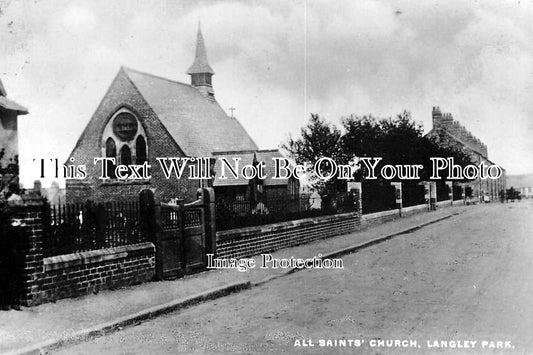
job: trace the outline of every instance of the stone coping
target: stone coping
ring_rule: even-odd
[[[367,214],[363,214],[362,218],[364,219],[362,220],[369,220],[378,218],[386,216],[394,215],[398,215],[399,217],[399,209],[391,209],[393,210],[389,210],[372,213]]]
[[[315,225],[323,223],[332,222],[354,218],[358,214],[355,212],[349,212],[347,213],[337,214],[333,215],[321,216],[289,221],[263,225],[233,229],[224,231],[218,231],[216,234],[217,241],[232,239],[238,239],[259,233],[265,233],[299,227],[303,227]]]
[[[416,205],[402,208],[402,212],[407,212],[419,210],[428,209],[428,205],[426,204],[419,204],[421,205]]]
[[[440,207],[443,206],[451,206],[452,204],[452,200],[442,200],[444,201],[439,201],[435,204]]]
[[[89,251],[67,254],[43,258],[44,272],[62,269],[79,265],[84,265],[123,258],[155,253],[155,247],[153,243],[149,242],[123,246]]]

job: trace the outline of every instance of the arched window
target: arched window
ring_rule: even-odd
[[[120,150],[120,163],[123,165],[130,165],[132,164],[132,160],[131,151],[129,147],[125,143]]]
[[[114,140],[111,137],[106,140],[105,148],[106,152],[106,157],[115,158],[115,160],[117,156],[116,149],[116,145]],[[107,168],[108,176],[111,178],[116,178],[115,173],[115,166],[116,165],[109,161],[107,163]]]
[[[146,141],[143,137],[140,134],[136,140],[136,164],[140,165],[147,161]]]

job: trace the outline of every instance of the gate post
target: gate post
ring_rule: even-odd
[[[396,206],[399,211],[399,216],[402,217],[403,200],[402,189],[402,182],[392,182],[391,185],[394,186],[395,190],[395,200]]]
[[[155,256],[155,278],[161,280],[162,278],[162,251],[158,236],[161,225],[160,206],[155,204],[155,198],[152,190],[148,189],[143,189],[139,195],[139,208],[141,223],[141,235],[143,239],[152,242],[155,246],[156,255]]]
[[[213,188],[202,188],[204,189],[199,189],[198,194],[202,197],[205,210],[205,223],[206,243],[206,247],[205,254],[214,254],[216,258],[216,215],[215,194]]]
[[[450,205],[453,205],[453,182],[451,181],[447,181],[444,183],[448,186],[449,192]]]
[[[362,216],[362,183],[360,182],[349,181],[347,184],[347,188],[349,192],[353,194],[354,204],[354,211],[356,215],[355,221],[356,227],[357,228],[361,226]]]
[[[9,231],[16,240],[16,265],[12,265],[11,272],[17,274],[12,285],[12,300],[26,306],[32,306],[40,304],[43,300],[42,289],[42,276],[44,272],[43,257],[43,242],[44,236],[43,215],[47,206],[43,204],[41,200],[36,200],[21,206],[13,206],[12,216],[7,220],[12,226]]]

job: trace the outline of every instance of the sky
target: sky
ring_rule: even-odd
[[[38,166],[31,159],[52,158],[66,159],[118,71],[122,65],[185,83],[191,82],[186,72],[193,60],[197,27],[200,20],[210,64],[216,73],[213,82],[216,99],[228,113],[234,107],[234,114],[261,148],[276,148],[291,135],[296,136],[314,112],[340,127],[340,118],[351,114],[390,117],[408,109],[416,121],[423,123],[426,132],[431,129],[431,110],[434,105],[447,112],[488,145],[489,158],[512,174],[533,173],[533,1],[466,1],[370,1],[212,1],[56,0],[44,1],[0,0],[0,75],[10,99],[26,106],[31,114],[19,117],[19,151],[21,158],[21,181],[28,187],[39,176]]]

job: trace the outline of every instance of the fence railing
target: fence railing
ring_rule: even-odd
[[[450,196],[449,197],[450,191],[450,189],[448,185],[443,181],[437,181],[436,185],[437,189],[437,201],[442,201],[449,200]]]
[[[409,207],[418,205],[426,203],[425,194],[425,188],[417,182],[410,183],[402,183],[402,197],[403,207]]]
[[[366,214],[390,210],[396,208],[395,198],[396,200],[395,188],[388,182],[377,182],[365,180],[362,185],[362,210],[363,214]]]
[[[339,213],[352,212],[356,210],[355,199],[351,193],[346,192],[329,196],[324,196],[304,194],[297,196],[280,196],[265,198],[258,202],[246,201],[230,201],[220,200],[216,201],[216,221],[217,231],[274,223],[311,217],[335,214]]]
[[[140,225],[139,203],[133,201],[123,202],[96,203],[89,202],[82,204],[71,204],[51,206],[45,203],[43,214],[44,235],[43,248],[44,257],[51,256],[134,244],[146,241],[142,235]]]

